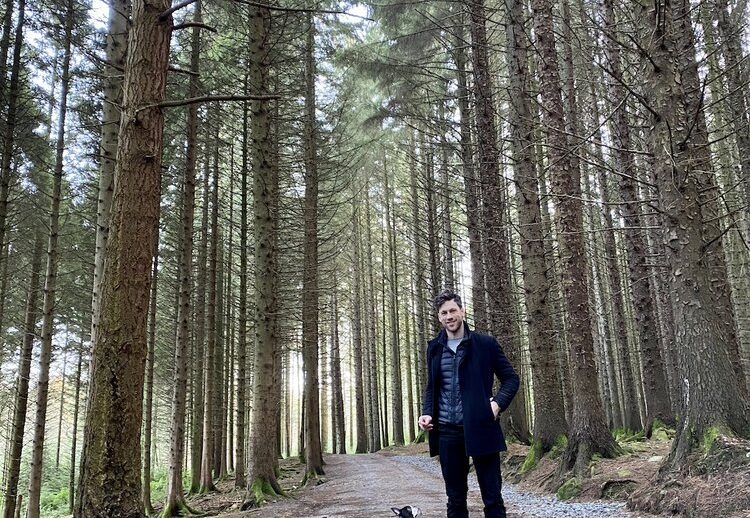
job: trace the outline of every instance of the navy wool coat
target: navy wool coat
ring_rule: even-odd
[[[502,383],[494,398],[500,408],[501,412],[507,409],[518,390],[520,379],[495,338],[469,330],[468,325],[464,323],[468,338],[464,340],[465,356],[459,367],[458,374],[462,400],[464,433],[467,456],[482,455],[507,450],[505,439],[499,421],[494,418],[490,403],[495,375]],[[432,415],[434,427],[429,433],[429,448],[431,457],[439,454],[439,440],[438,407],[441,371],[440,362],[443,349],[447,342],[447,332],[443,329],[436,337],[428,343],[426,358],[427,364],[427,383],[423,406],[423,415]]]

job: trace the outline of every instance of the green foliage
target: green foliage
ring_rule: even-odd
[[[568,500],[575,497],[579,495],[581,491],[581,486],[580,481],[574,477],[567,480],[558,490],[556,494],[559,500],[564,501]]]
[[[70,516],[69,509],[69,473],[66,469],[56,468],[48,462],[43,473],[43,479],[42,490],[40,496],[40,507],[43,516],[53,518],[57,517]]]

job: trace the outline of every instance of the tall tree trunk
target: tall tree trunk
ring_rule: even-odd
[[[63,367],[61,375],[60,403],[58,421],[57,442],[55,460],[55,468],[59,470],[60,451],[61,447],[62,425],[64,410],[65,388],[67,361],[67,350],[63,360]],[[69,337],[67,331],[66,333],[65,348],[67,348],[69,343],[68,339]]]
[[[369,432],[369,452],[375,452],[381,450],[381,437],[379,391],[377,347],[376,319],[369,317],[367,336],[368,343],[366,348],[368,356],[367,360],[369,371],[369,386],[366,387],[370,401],[369,409],[370,413],[368,420],[370,425]],[[367,256],[366,260],[367,282],[367,305],[372,308],[376,308],[376,298],[374,290],[374,271],[373,260],[371,214],[368,195],[365,199],[365,223],[367,242]]]
[[[415,272],[414,283],[413,302],[416,308],[416,318],[417,322],[416,335],[418,359],[421,360],[426,348],[426,330],[425,326],[426,310],[426,302],[423,249],[422,242],[420,199],[417,186],[418,182],[417,162],[415,154],[417,149],[413,129],[410,133],[410,146],[413,151],[409,156],[410,190],[412,215],[411,228],[412,240],[414,244],[414,268]],[[423,363],[419,360],[415,366],[417,373],[417,390],[420,395],[424,392],[426,376],[423,376]],[[368,216],[368,269],[370,278],[372,278],[372,255],[370,239],[371,234]],[[375,323],[374,319],[370,319],[371,325],[374,329]],[[370,282],[370,290],[372,290],[372,282]]]
[[[403,417],[403,398],[399,335],[399,322],[397,310],[399,302],[398,287],[398,262],[396,257],[395,222],[395,214],[393,208],[393,194],[388,182],[389,171],[385,170],[383,174],[385,194],[385,221],[388,244],[387,248],[389,259],[388,273],[389,279],[389,301],[391,337],[391,381],[393,389],[392,404],[393,438],[395,446],[404,444]]]
[[[331,305],[332,317],[332,324],[331,333],[332,337],[331,352],[331,369],[333,404],[332,419],[333,445],[333,453],[346,454],[346,445],[345,422],[341,368],[341,362],[339,332],[338,296],[336,288],[334,288]],[[334,273],[333,285],[336,286],[336,277]]]
[[[156,340],[157,299],[158,287],[159,255],[159,221],[157,217],[156,224],[154,250],[154,257],[152,265],[152,281],[150,293],[147,335],[147,351],[144,389],[145,393],[144,400],[144,428],[143,433],[144,437],[143,458],[143,483],[142,498],[145,512],[149,515],[153,513],[151,497],[151,465],[153,417],[154,375]]]
[[[166,498],[162,516],[177,516],[189,510],[184,498],[183,487],[183,469],[185,442],[185,421],[187,401],[188,367],[188,357],[190,352],[191,296],[193,285],[193,237],[195,205],[197,140],[198,128],[198,104],[191,104],[187,109],[186,132],[186,152],[181,211],[180,246],[178,254],[178,291],[177,332],[174,356],[174,378],[170,432],[170,457],[167,477]],[[200,27],[193,26],[191,38],[191,71],[197,74],[199,70],[200,46],[201,42]],[[198,75],[191,75],[188,90],[188,98],[196,97],[198,92]],[[202,1],[196,0],[193,21],[197,24],[202,23]]]
[[[77,512],[79,518],[100,517],[119,518],[143,516],[141,497],[141,462],[139,453],[144,370],[146,351],[146,325],[156,222],[158,216],[164,117],[159,105],[165,98],[170,39],[173,25],[171,15],[161,16],[172,4],[166,0],[137,0],[134,4],[125,74],[124,99],[115,172],[116,179],[110,232],[106,250],[105,269],[108,273],[103,282],[99,325],[93,351],[89,410],[86,417],[84,454],[82,459]]]
[[[484,256],[486,277],[486,295],[489,330],[494,334],[512,363],[518,367],[522,364],[513,320],[515,314],[511,292],[511,275],[505,214],[507,197],[499,169],[499,155],[496,130],[493,85],[489,61],[484,0],[476,0],[469,5],[470,17],[472,57],[475,79],[474,91],[475,95],[479,169],[479,179],[482,185],[481,216],[484,229],[484,249],[494,251]],[[516,398],[504,417],[504,424],[517,439],[524,442],[529,442],[527,418],[523,398]]]
[[[208,211],[210,191],[210,162],[208,158],[209,140],[207,137],[205,145],[206,154],[202,182],[201,242],[198,252],[198,262],[196,270],[201,273],[198,277],[196,289],[194,326],[195,332],[193,358],[201,358],[193,363],[192,404],[191,466],[191,477],[190,494],[201,492],[202,478],[202,473],[205,407],[206,401],[206,386],[204,379],[207,366],[206,359],[207,355],[206,330],[205,320],[206,312],[206,270],[209,238],[208,229]]]
[[[7,470],[4,497],[4,509],[3,518],[14,518],[18,488],[22,452],[28,402],[29,379],[30,375],[34,337],[38,336],[36,331],[38,314],[39,277],[41,273],[44,241],[42,231],[36,230],[35,239],[25,313],[23,340],[20,354],[16,385],[14,410],[10,440],[10,445],[7,456],[11,460]]]
[[[265,499],[265,495],[281,493],[274,471],[276,457],[278,425],[277,420],[277,393],[275,367],[276,358],[279,354],[278,295],[275,291],[278,284],[277,234],[279,221],[278,208],[279,181],[277,164],[278,156],[274,151],[270,108],[268,100],[256,100],[251,103],[251,131],[253,147],[253,174],[255,258],[256,340],[255,380],[253,398],[253,421],[254,432],[251,437],[248,472],[248,505],[258,505]],[[263,95],[268,93],[270,65],[269,55],[272,18],[268,7],[250,6],[250,35],[248,76],[251,94]]]
[[[442,288],[442,283],[440,273],[439,250],[437,223],[437,201],[435,200],[436,192],[434,173],[434,169],[432,143],[425,140],[425,135],[421,132],[422,165],[424,180],[424,189],[426,197],[427,232],[427,240],[430,271],[430,289],[432,296],[436,295]],[[433,319],[434,330],[439,331],[439,324],[436,319]]]
[[[456,65],[457,85],[457,96],[460,118],[459,128],[460,136],[460,148],[465,190],[466,217],[471,263],[472,295],[474,322],[475,328],[479,330],[488,330],[486,299],[484,261],[482,241],[481,218],[481,183],[477,180],[472,141],[472,116],[470,108],[470,92],[468,86],[468,75],[466,69],[466,48],[464,44],[464,31],[465,17],[462,11],[454,53],[454,60]],[[421,347],[425,343],[423,334],[418,341]]]
[[[19,0],[16,24],[14,34],[13,54],[7,98],[7,111],[4,103],[0,105],[0,114],[2,134],[2,155],[0,159],[0,272],[7,272],[7,248],[6,241],[9,195],[13,175],[13,161],[20,90],[21,55],[23,47],[23,27],[25,23],[25,12],[26,0]],[[6,10],[3,26],[3,35],[0,53],[1,62],[0,85],[0,100],[6,101],[6,94],[5,89],[7,54],[10,42],[12,16],[13,12],[13,1],[9,0],[6,4]],[[0,333],[3,327],[6,290],[4,286],[0,296]],[[0,354],[0,360],[4,359],[5,347]]]
[[[605,40],[608,61],[611,77],[608,86],[609,96],[615,107],[612,122],[612,128],[615,159],[621,199],[620,211],[624,221],[630,284],[632,293],[642,361],[646,403],[646,420],[644,428],[649,436],[655,418],[663,422],[673,424],[674,420],[671,410],[664,366],[659,348],[653,296],[650,286],[646,255],[646,244],[641,230],[643,226],[635,181],[636,169],[634,157],[631,151],[631,140],[626,100],[627,94],[624,87],[618,43],[611,38]],[[612,0],[605,0],[603,4],[605,24],[608,31],[614,35],[617,24]],[[636,423],[627,422],[630,426]]]
[[[440,132],[440,139],[441,159],[440,166],[441,186],[442,194],[441,199],[442,205],[441,209],[442,229],[443,261],[443,268],[445,275],[445,288],[455,290],[456,284],[453,260],[453,246],[451,212],[451,194],[452,194],[449,171],[449,167],[450,147],[447,140],[447,135],[449,131],[448,123],[445,116],[445,105],[447,101],[442,98],[439,102],[438,112]]]
[[[131,0],[108,0],[109,9],[105,48],[105,56],[102,113],[102,124],[100,150],[100,173],[98,189],[96,237],[92,299],[91,342],[95,343],[99,316],[102,285],[104,274],[104,259],[110,227],[110,218],[114,185],[114,176],[118,143],[118,133],[120,125],[120,114],[123,97],[123,82],[127,48]]]
[[[78,357],[76,371],[75,394],[73,416],[73,423],[71,447],[70,460],[70,471],[68,491],[69,495],[69,513],[73,513],[75,501],[75,484],[76,462],[78,431],[78,425],[80,406],[81,378],[83,359],[83,339],[81,339],[80,349],[78,352]],[[83,331],[79,329],[82,337]]]
[[[311,482],[323,474],[322,449],[320,435],[320,413],[318,359],[318,314],[319,310],[318,263],[318,198],[317,135],[315,82],[316,78],[315,37],[315,25],[312,13],[308,12],[306,16],[305,67],[305,110],[304,125],[305,185],[303,214],[304,226],[304,255],[302,301],[302,343],[305,399],[306,407],[305,446],[306,482]]]
[[[49,372],[52,354],[55,310],[55,302],[59,252],[58,247],[61,194],[64,171],[65,130],[66,126],[67,102],[70,83],[70,66],[72,54],[72,38],[74,15],[74,0],[69,0],[64,17],[66,21],[65,28],[64,52],[61,81],[60,109],[58,114],[56,150],[49,224],[49,236],[47,248],[47,257],[42,314],[41,347],[37,396],[36,420],[29,480],[29,490],[27,512],[28,518],[38,518],[40,514],[40,503],[43,463],[43,456],[49,384]]]
[[[524,25],[523,6],[519,0],[505,0],[509,21],[507,28],[507,59],[510,76],[509,90],[512,144],[524,286],[529,334],[529,350],[532,366],[535,417],[533,436],[533,451],[527,469],[553,447],[559,436],[567,434],[568,429],[557,366],[555,332],[551,317],[551,308],[548,301],[550,281],[545,259],[544,240],[544,231],[538,195],[538,184],[533,143],[533,129],[529,95],[527,54],[528,42]]]
[[[653,127],[648,145],[655,155],[654,163],[664,221],[663,237],[670,271],[669,280],[675,324],[679,374],[684,386],[682,414],[670,455],[662,468],[684,468],[689,462],[689,456],[713,429],[742,436],[750,425],[748,401],[741,395],[730,357],[731,342],[737,340],[727,327],[735,325],[727,301],[727,287],[720,284],[724,257],[715,211],[709,199],[715,196],[708,174],[711,170],[705,122],[702,117],[702,99],[688,2],[680,1],[674,4],[661,5],[658,18],[649,7],[640,6],[637,13],[640,20],[639,35],[650,60],[644,61],[645,77],[645,92]]]
[[[541,80],[542,114],[550,164],[554,164],[552,181],[556,208],[555,214],[563,273],[563,293],[569,316],[569,351],[571,362],[573,409],[568,445],[560,466],[562,473],[574,467],[577,476],[586,476],[589,472],[588,465],[592,455],[598,453],[605,457],[612,457],[618,448],[608,429],[599,391],[588,302],[588,288],[583,230],[580,176],[580,170],[573,167],[569,159],[570,148],[567,139],[555,43],[551,0],[533,0],[534,28],[541,60]]]
[[[356,208],[352,214],[353,249],[352,292],[352,345],[354,368],[353,372],[354,396],[354,403],[356,411],[355,421],[356,433],[355,453],[367,453],[368,444],[365,416],[363,376],[362,329],[361,294],[361,253],[360,224]]]
[[[216,293],[214,329],[215,334],[214,359],[214,415],[213,422],[214,452],[213,456],[214,466],[214,476],[221,481],[226,477],[226,457],[224,453],[226,438],[225,428],[226,420],[226,400],[224,396],[225,377],[224,368],[226,352],[226,338],[223,324],[225,317],[224,309],[225,289],[224,291],[225,267],[224,255],[225,249],[224,242],[224,227],[218,225],[218,213],[216,226],[212,225],[216,230],[217,241],[216,258]],[[219,186],[220,159],[219,154],[220,130],[218,124],[215,138],[216,144],[214,150],[214,185]],[[216,199],[217,211],[223,204],[221,199],[225,197],[222,191],[222,197]]]
[[[206,320],[206,340],[204,360],[204,383],[203,440],[201,467],[201,493],[215,491],[214,476],[218,476],[219,472],[216,468],[216,442],[220,440],[220,435],[217,436],[217,416],[216,407],[219,402],[216,394],[217,388],[217,343],[218,339],[217,324],[217,273],[219,233],[218,220],[219,180],[217,159],[218,151],[218,130],[215,129],[211,145],[213,149],[213,168],[207,165],[206,174],[212,173],[210,229],[210,236],[208,256],[208,294]],[[219,121],[214,118],[208,120],[213,124],[218,126]],[[211,113],[216,115],[218,111],[214,108]],[[209,203],[207,198],[203,203]],[[211,160],[206,157],[207,163]]]
[[[241,195],[240,208],[240,255],[238,325],[237,364],[237,391],[236,424],[237,428],[235,454],[236,467],[235,478],[235,488],[242,489],[246,488],[245,427],[247,374],[246,370],[247,358],[247,296],[248,264],[247,256],[248,212],[249,136],[248,121],[249,113],[248,104],[246,101],[243,105],[242,136],[242,158],[240,186]],[[244,88],[246,95],[248,86],[247,75],[245,75]]]

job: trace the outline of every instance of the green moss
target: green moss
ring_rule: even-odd
[[[554,459],[558,458],[565,450],[567,448],[568,440],[566,434],[560,434],[556,439],[548,455],[549,458]]]
[[[577,496],[581,493],[581,486],[580,481],[574,477],[569,479],[558,489],[556,494],[558,499],[562,501],[568,500]]]
[[[522,466],[520,470],[520,474],[524,474],[530,471],[535,468],[541,458],[543,454],[543,448],[541,442],[542,441],[534,440],[529,450]]]
[[[613,435],[615,439],[621,446],[628,443],[639,442],[645,441],[645,435],[643,430],[636,432],[631,430],[622,428],[618,428],[614,430]]]
[[[716,427],[709,427],[704,434],[702,442],[702,446],[703,452],[707,454],[710,450],[717,438],[720,434],[720,430]]]

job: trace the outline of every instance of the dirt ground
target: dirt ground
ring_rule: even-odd
[[[240,513],[237,508],[226,514],[220,514],[224,518],[267,518],[288,517],[367,518],[392,515],[390,508],[408,505],[418,505],[426,516],[445,516],[445,498],[442,479],[422,470],[415,469],[409,465],[390,459],[388,452],[371,454],[351,455],[325,455],[326,482],[316,486],[302,489],[291,498],[282,498],[261,508]],[[469,491],[469,509],[472,514],[482,514],[481,496],[475,491]]]
[[[290,496],[275,498],[261,508],[241,512],[240,507],[245,495],[243,491],[233,490],[233,479],[219,483],[219,493],[191,498],[189,503],[194,509],[225,518],[345,518],[367,518],[392,516],[391,507],[415,505],[421,508],[425,517],[445,516],[445,498],[443,482],[438,474],[392,458],[396,455],[426,456],[426,445],[418,444],[382,450],[374,454],[348,455],[325,455],[325,482],[315,486],[299,488],[303,473],[297,458],[281,460],[280,484]],[[637,442],[626,445],[631,452],[615,459],[597,459],[591,465],[591,478],[582,481],[580,494],[572,501],[587,502],[598,500],[638,500],[639,493],[657,494],[670,499],[671,504],[659,507],[668,514],[662,516],[698,518],[750,518],[750,505],[746,511],[743,502],[750,502],[750,466],[733,467],[723,466],[706,475],[685,477],[666,491],[656,484],[657,473],[663,459],[669,452],[670,440],[663,439]],[[535,470],[523,477],[517,488],[533,499],[550,496],[547,484],[556,470],[557,461],[545,457]],[[506,456],[503,470],[504,478],[510,482],[520,482],[513,474],[526,454],[526,447],[513,444]],[[472,516],[482,516],[482,504],[478,490],[469,490],[469,509]],[[536,515],[522,514],[509,503],[509,518],[523,518]],[[637,505],[641,509],[631,516],[655,516],[645,512],[650,506]]]

